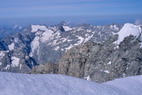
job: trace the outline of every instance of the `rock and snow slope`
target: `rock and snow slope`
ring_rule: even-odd
[[[127,37],[131,35],[136,37],[137,39],[139,36],[141,41],[142,39],[141,40],[142,37],[140,36],[142,36],[142,35],[141,35],[142,31],[141,27],[139,25],[129,24],[131,23],[126,23],[121,30],[117,33],[118,35],[118,40],[113,43],[119,44],[123,41],[125,37]]]
[[[38,64],[42,64],[49,63],[49,62],[56,63],[66,51],[73,47],[80,44],[84,44],[86,42],[90,40],[97,42],[101,42],[107,39],[115,33],[119,31],[119,26],[113,25],[103,26],[83,25],[73,27],[65,25],[46,26],[44,25],[32,25],[23,30],[23,32],[15,34],[3,39],[4,40],[0,41],[0,53],[5,52],[5,56],[0,57],[0,63],[1,61],[2,65],[0,65],[0,71],[22,72],[26,72],[30,70],[36,65]],[[14,61],[11,60],[13,60],[12,57],[15,57],[19,59],[18,63],[14,63],[18,65],[12,65]]]
[[[59,67],[58,69],[58,73],[68,75],[77,77],[82,78],[89,76],[90,76],[90,80],[99,82],[103,82],[111,80],[118,78],[137,75],[142,75],[142,53],[141,42],[142,44],[141,37],[141,27],[137,25],[129,24],[125,24],[123,28],[117,33],[119,35],[115,35],[106,41],[101,43],[92,42],[88,42],[84,44],[72,48],[67,52],[66,52],[58,62]],[[118,36],[118,40],[117,38]]]
[[[0,71],[22,72],[26,72],[28,69],[28,72],[32,68],[38,64],[43,64],[51,62],[53,63],[57,63],[65,53],[73,47],[78,45],[83,44],[90,40],[94,42],[103,42],[114,35],[114,34],[118,34],[118,40],[117,40],[113,43],[118,47],[123,40],[128,36],[130,35],[134,35],[136,39],[137,38],[141,38],[140,39],[141,42],[142,37],[141,36],[141,26],[127,23],[127,25],[126,23],[120,31],[121,26],[113,25],[103,26],[83,25],[72,27],[65,25],[49,26],[49,27],[42,25],[33,25],[29,28],[24,29],[24,31],[18,34],[10,36],[5,40],[4,38],[0,43],[0,53],[4,55],[0,57],[0,62],[2,63],[0,66]],[[12,63],[13,57],[15,57],[19,59],[18,63]],[[138,45],[142,45],[140,42]],[[13,64],[18,64],[16,65],[11,65]]]
[[[69,77],[61,75],[52,75],[47,74],[43,75],[29,75],[23,74],[5,73],[0,73],[0,95],[41,95],[141,95],[142,93],[142,89],[141,91],[142,85],[142,76],[131,77],[127,78],[121,79],[116,80],[101,84],[84,80],[78,79],[77,78]]]

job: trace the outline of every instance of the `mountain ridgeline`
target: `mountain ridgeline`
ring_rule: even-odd
[[[49,27],[40,25],[33,25],[29,28],[23,29],[23,32],[17,33],[8,37],[3,38],[0,43],[0,71],[18,72],[25,73],[52,73],[68,75],[99,82],[103,82],[115,79],[116,78],[131,76],[138,75],[142,75],[142,48],[141,50],[142,44],[142,25],[136,25],[127,23],[123,27],[120,25],[95,26],[89,25],[84,25],[72,27],[65,25],[58,25]]]
[[[32,68],[40,64],[45,64],[50,62],[51,63],[56,64],[63,54],[68,50],[74,46],[76,46],[84,43],[90,40],[97,42],[101,42],[106,40],[107,39],[115,33],[119,31],[119,30],[118,26],[114,25],[106,26],[98,26],[86,25],[82,25],[74,27],[66,26],[68,25],[63,25],[49,26],[49,27],[42,25],[31,25],[31,26],[24,29],[20,32],[13,35],[7,36],[3,38],[0,42],[0,71],[20,72],[27,72],[31,71]]]

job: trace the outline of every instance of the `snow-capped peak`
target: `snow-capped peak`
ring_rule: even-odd
[[[31,25],[32,30],[31,31],[31,32],[35,32],[39,30],[38,29],[42,30],[46,30],[48,28],[46,26],[36,25]]]
[[[117,33],[118,35],[118,40],[113,43],[118,44],[119,44],[123,41],[125,37],[132,35],[136,37],[137,39],[139,37],[142,31],[140,26],[128,23],[126,23],[121,30]]]
[[[63,26],[63,27],[65,31],[69,31],[73,29],[68,26]]]
[[[34,39],[31,43],[32,51],[30,55],[32,56],[33,52],[38,48],[39,48],[40,43],[42,42],[43,43],[47,41],[49,41],[49,40],[53,35],[54,32],[50,29],[45,26],[36,25],[32,25],[31,28],[32,28],[31,32],[36,32],[35,35],[36,35]],[[40,31],[41,29],[42,31],[43,32]],[[38,32],[38,30],[39,30],[39,31]]]

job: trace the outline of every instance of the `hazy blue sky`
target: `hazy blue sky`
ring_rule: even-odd
[[[137,19],[141,19],[142,17],[142,0],[1,0],[0,5],[0,19],[5,18],[32,18],[39,17],[37,18],[48,17],[59,17],[66,18],[70,19],[67,17],[84,17],[83,19],[86,17],[94,17],[97,21],[97,18],[102,19],[108,18],[117,19],[122,19],[130,21],[131,20]],[[117,18],[114,18],[115,17]]]

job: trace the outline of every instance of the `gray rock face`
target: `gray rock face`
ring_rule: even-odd
[[[50,63],[46,63],[48,64],[41,64],[34,67],[31,72],[28,73],[37,74],[44,74],[48,73],[57,74],[58,72],[58,65],[56,64]]]
[[[117,78],[129,76],[139,75],[142,74],[142,50],[140,47],[140,43],[139,39],[135,39],[135,37],[130,35],[130,36],[125,38],[119,45],[119,47],[118,47],[113,43],[116,39],[117,41],[117,36],[115,36],[105,42],[102,43],[88,42],[83,45],[80,45],[72,48],[60,59],[58,63],[59,67],[59,71],[58,73],[66,75],[73,76],[81,78],[84,78],[89,77],[90,80],[98,82],[103,82]]]

